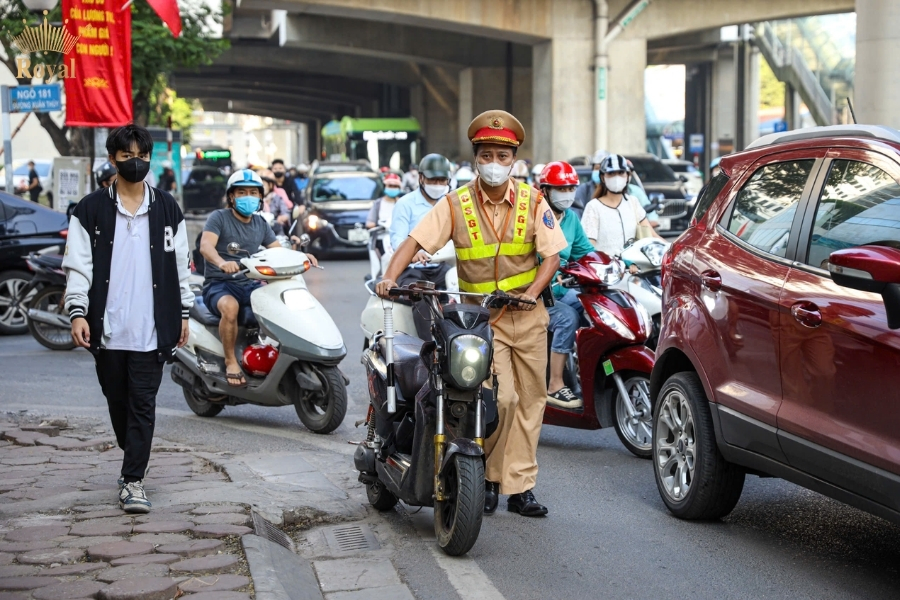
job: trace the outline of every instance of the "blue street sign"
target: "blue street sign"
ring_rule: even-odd
[[[787,132],[787,122],[784,120],[779,120],[774,122],[774,132]]]
[[[61,93],[59,84],[19,86],[9,88],[10,104],[10,112],[49,112],[61,110]]]

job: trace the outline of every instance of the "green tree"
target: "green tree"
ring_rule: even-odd
[[[174,70],[180,68],[194,68],[209,64],[229,46],[228,40],[215,37],[215,30],[222,24],[223,12],[197,0],[179,2],[182,21],[182,34],[176,40],[145,0],[136,0],[132,6],[132,82],[134,121],[144,125],[153,124],[164,125],[171,113],[174,123],[190,125],[188,102],[175,96],[168,86],[169,78]],[[18,53],[11,40],[27,26],[22,20],[35,21],[20,0],[0,0],[0,59],[13,74],[17,74],[15,59]],[[69,127],[59,124],[47,113],[37,113],[36,117],[47,132],[61,155],[91,155],[93,128]],[[31,55],[32,64],[58,64],[60,56],[53,54],[49,56]],[[61,6],[57,7],[47,15],[49,20],[57,23],[61,21]]]
[[[785,100],[785,84],[777,79],[770,66],[764,58],[760,56],[760,90],[759,99],[760,109],[765,109],[779,107],[783,107]]]

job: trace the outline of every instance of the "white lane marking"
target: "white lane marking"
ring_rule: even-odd
[[[440,568],[445,572],[449,581],[462,600],[505,600],[504,596],[500,593],[474,559],[468,556],[458,557],[451,557],[447,555],[438,547],[433,532],[433,511],[426,509],[419,513],[409,515],[417,534],[427,545],[431,554]],[[404,504],[402,508],[408,512],[412,509]]]

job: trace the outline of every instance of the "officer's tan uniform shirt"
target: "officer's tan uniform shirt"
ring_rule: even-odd
[[[410,235],[427,253],[432,254],[445,245],[451,240],[452,228],[451,205],[445,198],[437,203],[412,231]],[[535,235],[534,243],[538,254],[544,257],[549,257],[557,254],[567,247],[567,241],[558,224],[552,229],[544,225],[542,218],[545,212],[550,210],[548,204],[542,199],[536,210]],[[477,198],[485,208],[485,212],[491,214],[494,230],[504,236],[503,226],[506,222],[508,212],[512,209],[515,198],[515,180],[509,179],[507,185],[506,193],[499,202],[495,203],[481,190],[480,179],[476,185]]]
[[[501,494],[518,494],[534,488],[538,469],[536,453],[546,400],[547,328],[549,316],[541,301],[532,311],[491,311],[499,317],[491,320],[494,337],[494,352],[493,369],[499,384],[498,405],[499,423],[496,431],[484,444],[486,454],[485,477],[488,481],[499,483]],[[449,241],[453,232],[450,201],[440,201],[409,234],[426,252],[433,253]],[[566,239],[548,205],[540,196],[536,196],[539,203],[535,211],[534,242],[537,253],[544,257],[555,256],[567,246]],[[479,182],[475,185],[478,200],[490,216],[495,232],[505,235],[504,226],[515,199],[516,183],[509,179],[506,192],[499,202],[492,202],[482,190]]]

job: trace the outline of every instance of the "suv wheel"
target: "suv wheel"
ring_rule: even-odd
[[[11,270],[0,273],[0,335],[17,335],[27,333],[28,329],[26,313],[22,310],[13,307],[13,302],[21,291],[29,282],[33,275],[27,271]]]
[[[717,519],[730,513],[740,498],[745,476],[743,469],[726,461],[717,448],[711,414],[706,396],[698,376],[692,372],[682,372],[671,376],[664,385],[654,407],[652,457],[654,461],[654,472],[659,492],[668,509],[677,517],[685,519]]]

